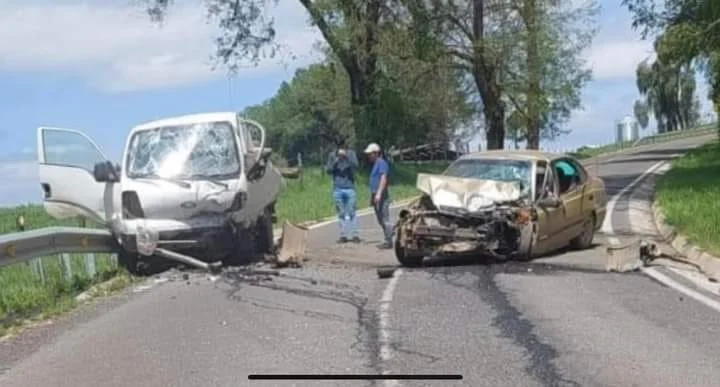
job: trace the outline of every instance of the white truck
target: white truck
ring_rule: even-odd
[[[38,127],[37,141],[40,183],[44,193],[44,207],[49,214],[58,219],[79,216],[109,228],[117,241],[120,264],[133,273],[143,273],[153,257],[163,257],[182,261],[240,263],[251,255],[272,252],[274,207],[282,184],[281,174],[269,160],[271,150],[265,147],[265,129],[259,124],[232,112],[187,115],[153,121],[132,128],[127,138],[120,165],[110,161],[91,138],[77,130],[48,127]]]

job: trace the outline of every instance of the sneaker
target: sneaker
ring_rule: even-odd
[[[347,243],[348,241],[346,237],[340,237],[337,242],[337,243],[342,244]]]
[[[361,241],[360,237],[356,236],[354,237],[353,237],[351,241],[354,243],[360,243]]]

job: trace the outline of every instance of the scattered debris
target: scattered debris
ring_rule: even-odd
[[[293,224],[286,220],[283,225],[282,234],[279,241],[279,252],[275,258],[275,263],[276,267],[300,267],[305,256],[308,228],[298,225]]]
[[[378,267],[377,270],[378,277],[381,279],[384,279],[392,277],[397,269],[397,267],[396,266],[392,266],[388,267],[387,266],[383,267]]]

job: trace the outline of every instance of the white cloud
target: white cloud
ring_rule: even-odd
[[[653,55],[652,45],[648,42],[644,41],[622,40],[624,41],[612,41],[594,44],[589,50],[586,57],[593,70],[593,74],[594,78],[600,80],[617,79],[634,78],[636,69],[639,63]]]
[[[224,77],[226,72],[222,68],[212,71],[209,58],[214,49],[213,38],[217,36],[217,28],[212,22],[208,23],[203,1],[176,2],[163,25],[159,26],[151,22],[140,3],[89,1],[41,1],[11,0],[0,3],[0,67],[2,71],[62,71],[81,76],[89,83],[107,91],[115,92],[185,85]],[[284,63],[295,67],[305,65],[317,57],[312,45],[320,36],[316,29],[307,25],[307,14],[297,1],[281,1],[277,7],[269,8],[269,13],[276,19],[277,39],[286,49],[283,56],[264,60],[257,66],[241,70],[239,77],[257,76],[283,70]],[[296,58],[291,62],[286,61],[290,57]]]

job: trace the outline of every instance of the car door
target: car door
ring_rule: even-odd
[[[275,201],[282,184],[282,178],[276,168],[272,167],[272,163],[268,160],[265,170],[258,178],[248,180],[247,216],[250,221],[255,217],[263,214],[263,210]],[[251,121],[239,120],[238,126],[244,142],[245,153],[246,157],[245,174],[255,165],[259,156],[266,144],[264,137],[264,128],[262,128],[256,123]]]
[[[583,207],[583,202],[586,177],[583,173],[584,172],[573,160],[566,158],[556,160],[552,163],[554,171],[557,177],[559,188],[559,196],[562,202],[563,221],[559,223],[556,232],[559,238],[564,243],[579,235],[582,230],[584,218]]]
[[[107,160],[106,156],[90,138],[80,131],[69,129],[41,127],[37,131],[37,145],[40,183],[44,194],[44,206],[50,215],[59,219],[79,216],[100,224],[106,224],[111,218],[113,212],[115,191],[119,191],[119,183],[102,183],[95,180],[93,173],[95,164]]]
[[[538,218],[537,239],[532,252],[537,255],[541,255],[553,250],[562,245],[561,235],[559,233],[565,221],[565,215],[562,206],[557,207],[544,207],[538,208]],[[537,174],[536,179],[543,179],[544,185],[542,181],[537,185],[536,194],[538,200],[548,195],[558,196],[559,189],[556,176],[552,168],[545,168],[545,162],[538,162],[538,169],[545,169],[544,174]]]

